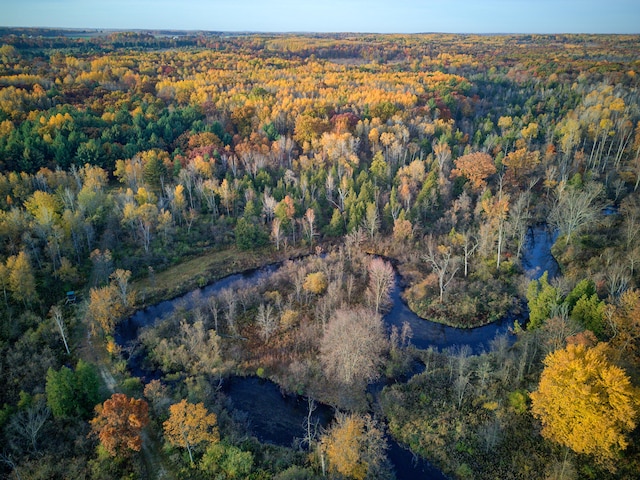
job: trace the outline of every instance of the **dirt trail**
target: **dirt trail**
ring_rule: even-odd
[[[165,459],[162,454],[162,445],[156,434],[148,429],[142,430],[142,454],[146,472],[149,479],[161,479],[172,480],[176,477],[171,473],[171,469],[165,464]],[[78,349],[78,355],[84,360],[90,362],[96,366],[107,390],[111,395],[117,391],[118,382],[110,370],[108,360],[105,356],[104,352],[100,353],[94,344],[88,328],[87,334],[83,336],[83,340]]]

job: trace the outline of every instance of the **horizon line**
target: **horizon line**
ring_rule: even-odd
[[[482,35],[489,36],[512,35],[582,35],[609,36],[640,35],[640,31],[635,33],[627,32],[558,32],[537,32],[533,31],[521,32],[476,32],[468,31],[464,32],[446,31],[389,32],[373,31],[356,31],[320,30],[316,31],[254,30],[220,30],[190,29],[167,27],[150,28],[146,27],[127,28],[115,27],[69,27],[47,26],[12,26],[0,25],[0,29],[13,29],[58,30],[72,31],[115,32],[153,32],[158,31],[233,34],[245,34],[254,35],[259,34],[302,35],[325,34],[331,35],[346,34],[377,35]]]

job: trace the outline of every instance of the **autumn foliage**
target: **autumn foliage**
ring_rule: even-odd
[[[192,448],[204,443],[215,443],[220,440],[218,431],[216,415],[208,412],[203,403],[192,404],[183,399],[181,402],[171,405],[170,409],[170,418],[163,423],[165,438],[170,444],[181,447],[187,448],[192,463],[193,463]]]
[[[111,456],[121,455],[126,456],[132,451],[140,451],[142,444],[141,432],[143,428],[149,423],[148,410],[148,405],[146,401],[132,398],[120,393],[114,393],[109,400],[95,407],[96,415],[91,422],[92,433],[98,437],[102,445]]]
[[[531,394],[532,412],[542,423],[542,435],[547,438],[570,448],[576,452],[591,455],[600,461],[611,461],[619,451],[625,449],[628,444],[627,434],[635,428],[640,410],[640,401],[639,392],[632,386],[626,373],[607,359],[607,344],[602,343],[590,349],[581,344],[570,344],[564,349],[551,353],[545,360],[545,367],[540,380],[538,390]]]
[[[335,424],[322,438],[321,447],[328,460],[329,470],[341,478],[349,478],[360,480],[367,478],[377,478],[378,470],[384,458],[384,452],[386,445],[382,432],[369,416],[363,417],[357,414],[339,414]]]
[[[486,181],[488,177],[496,172],[496,168],[492,158],[489,154],[481,152],[476,152],[461,156],[455,160],[456,168],[451,171],[452,177],[462,176],[467,178],[474,190],[480,190],[487,185]]]

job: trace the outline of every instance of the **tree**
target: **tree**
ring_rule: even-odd
[[[88,418],[99,401],[99,391],[100,383],[98,374],[93,366],[79,359],[75,372],[64,365],[59,371],[48,368],[46,379],[46,387],[47,403],[55,418],[70,418],[75,417]]]
[[[594,293],[590,296],[586,295],[586,294],[580,297],[571,311],[571,319],[577,322],[600,338],[603,334],[604,326],[604,319],[605,303],[599,299],[598,295]]]
[[[274,315],[272,306],[268,305],[260,304],[257,314],[256,319],[257,324],[260,329],[260,333],[264,341],[268,341],[272,334],[277,330],[278,324],[278,320],[276,315]]]
[[[549,215],[549,223],[559,229],[562,235],[566,237],[565,242],[568,245],[573,235],[579,232],[593,221],[601,208],[595,203],[603,188],[600,184],[592,184],[583,189],[581,189],[576,186],[569,186],[562,182],[557,186],[556,199]]]
[[[271,239],[275,242],[277,251],[279,250],[281,242],[283,238],[283,234],[281,226],[281,218],[274,218],[272,223],[271,234]]]
[[[367,231],[371,240],[373,240],[380,226],[380,221],[377,207],[375,202],[368,202],[366,206],[365,214],[362,223],[363,228]]]
[[[528,301],[529,312],[529,320],[528,329],[532,330],[538,327],[551,316],[553,308],[558,305],[560,298],[558,290],[549,284],[548,279],[548,272],[545,271],[543,275],[537,280],[533,280],[528,284],[526,296]]]
[[[405,219],[404,212],[401,212],[399,216],[394,220],[393,233],[393,240],[399,244],[403,244],[412,238],[413,234],[413,225],[409,220]]]
[[[42,399],[35,401],[25,409],[19,412],[13,416],[6,429],[11,445],[17,440],[27,441],[32,452],[37,453],[39,449],[38,446],[38,440],[42,433],[42,429],[49,418],[51,413],[49,409]]]
[[[329,471],[336,473],[341,477],[359,480],[367,478],[380,478],[386,457],[385,452],[387,446],[383,433],[370,416],[362,416],[358,414],[349,414],[339,413],[334,424],[321,440],[321,452],[327,457]]]
[[[619,355],[629,352],[636,356],[640,354],[640,290],[628,290],[621,295],[617,305],[608,305],[604,313],[608,320],[608,325],[611,335],[611,343],[619,353]]]
[[[131,271],[122,269],[118,269],[109,276],[111,280],[113,285],[117,288],[117,292],[119,293],[120,301],[124,308],[127,309],[134,299],[134,293],[129,291],[129,280],[131,276]]]
[[[322,272],[315,272],[307,274],[307,275],[303,284],[302,287],[304,290],[312,293],[317,295],[322,294],[326,290],[328,285],[328,281],[326,275]]]
[[[342,308],[336,311],[328,323],[321,342],[320,357],[327,378],[331,378],[346,386],[358,384],[364,381],[370,381],[377,378],[382,360],[382,354],[387,345],[384,333],[382,318],[379,314],[363,308],[353,309]]]
[[[68,345],[65,331],[66,329],[64,322],[64,319],[63,315],[62,310],[59,306],[55,305],[50,308],[50,315],[53,319],[61,335],[65,348],[68,355],[70,354],[69,346]]]
[[[370,262],[368,267],[369,283],[367,290],[367,294],[376,313],[379,313],[380,309],[388,304],[390,300],[390,293],[393,287],[395,277],[393,269],[390,263],[378,257],[374,257]]]
[[[9,257],[7,261],[7,268],[9,271],[9,288],[15,301],[22,301],[25,305],[37,299],[37,297],[34,273],[28,257],[24,251],[20,251],[18,255]]]
[[[315,213],[313,209],[309,208],[306,212],[303,218],[303,226],[305,234],[306,234],[309,245],[313,245],[313,237],[316,236],[315,227]]]
[[[594,456],[598,461],[605,462],[613,460],[618,451],[625,449],[628,444],[626,434],[635,428],[637,417],[640,412],[640,392],[631,385],[629,378],[624,371],[610,362],[606,356],[608,345],[603,342],[592,348],[588,348],[581,344],[570,344],[564,349],[549,354],[544,361],[545,365],[537,391],[531,394],[533,415],[542,422],[542,435],[577,452]]]
[[[192,449],[205,442],[208,444],[220,442],[216,415],[208,412],[203,403],[194,404],[188,403],[185,399],[180,402],[175,404],[170,407],[170,418],[163,423],[164,432],[166,440],[172,445],[182,447],[187,449],[192,464],[194,463]]]
[[[237,447],[221,442],[209,445],[200,462],[199,467],[213,478],[223,480],[240,479],[249,478],[253,465],[253,454],[248,451],[244,451]]]
[[[201,319],[191,323],[185,319],[181,319],[178,332],[168,338],[163,338],[159,342],[149,344],[152,354],[163,366],[164,370],[181,370],[189,372],[194,375],[201,374],[207,374],[212,375],[218,372],[221,362],[220,349],[221,351],[220,339],[215,330],[205,328],[204,323]],[[148,340],[149,336],[143,335],[143,340]]]
[[[496,268],[499,269],[500,267],[502,252],[502,248],[504,237],[505,222],[509,211],[509,195],[503,195],[503,177],[501,174],[499,181],[499,191],[497,197],[491,197],[483,198],[481,202],[482,207],[489,221],[489,223],[497,234],[497,257]]]
[[[447,287],[453,279],[459,268],[458,262],[458,257],[453,255],[453,248],[444,244],[438,245],[434,237],[430,235],[426,240],[427,252],[422,259],[431,266],[433,271],[438,276],[439,292],[439,298],[441,303],[443,301],[444,293]]]
[[[540,162],[540,152],[538,151],[530,152],[526,148],[522,148],[511,152],[503,159],[503,163],[516,181],[520,182],[524,176],[528,175]]]
[[[130,227],[136,236],[137,235],[140,243],[144,249],[145,253],[149,253],[152,234],[157,225],[158,219],[158,209],[155,204],[145,202],[137,207],[133,202],[129,202],[124,205],[122,222]],[[137,195],[140,196],[140,192],[145,189],[140,188]]]
[[[266,244],[268,239],[261,227],[254,222],[243,217],[238,220],[235,229],[236,244],[240,250],[248,250],[262,246]]]
[[[455,164],[456,168],[451,171],[451,176],[454,178],[460,176],[466,177],[474,190],[479,191],[483,189],[486,185],[486,181],[489,176],[496,173],[496,168],[493,159],[489,154],[481,152],[476,152],[471,154],[463,155],[455,160]]]
[[[9,275],[9,270],[4,263],[0,262],[0,287],[2,288],[5,306],[9,307],[8,306],[8,297],[7,293],[10,288]]]
[[[102,329],[105,335],[110,335],[113,331],[115,326],[120,319],[124,311],[118,290],[115,285],[111,285],[99,288],[92,288],[90,291],[90,300],[87,313],[90,318],[95,322],[93,328],[95,328],[95,324],[99,325]]]
[[[127,456],[132,451],[140,451],[142,444],[141,434],[143,429],[149,422],[147,401],[132,398],[120,393],[114,393],[111,398],[95,407],[95,417],[90,422],[93,434],[97,435],[102,445],[111,456]]]

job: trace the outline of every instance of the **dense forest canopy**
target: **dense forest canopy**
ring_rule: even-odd
[[[638,276],[640,224],[640,40],[639,36],[527,35],[230,34],[198,32],[106,32],[0,28],[0,322],[0,472],[10,478],[153,478],[161,471],[176,478],[391,478],[394,473],[385,453],[386,433],[456,478],[635,478],[640,468],[638,421],[640,330]],[[234,412],[219,385],[232,375],[257,375],[274,381],[284,389],[336,407],[335,421],[320,432],[310,427],[293,449],[258,442]],[[127,367],[128,353],[117,340],[117,326],[139,308],[207,284],[221,276],[279,261],[283,263],[264,281],[237,283],[140,331],[140,348],[155,379],[139,379]],[[425,319],[461,328],[475,327],[518,315],[511,337],[497,337],[488,352],[474,355],[468,348],[416,349],[409,327],[386,329],[385,319],[398,280],[409,308]],[[522,259],[533,227],[550,229],[560,274],[531,274]],[[396,379],[375,395],[366,387],[381,377]],[[583,425],[604,425],[597,436]],[[411,377],[417,362],[426,368]],[[565,404],[567,390],[576,401]]]

